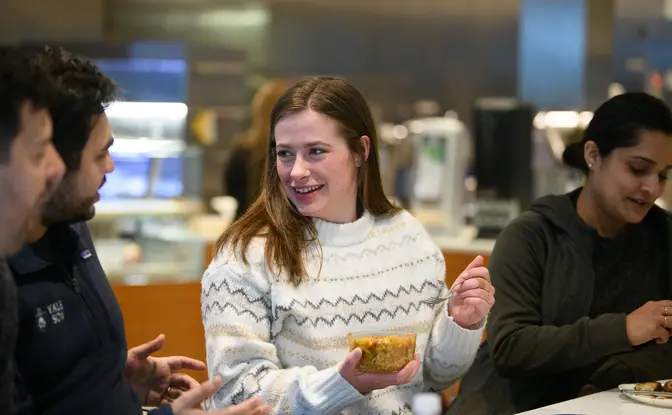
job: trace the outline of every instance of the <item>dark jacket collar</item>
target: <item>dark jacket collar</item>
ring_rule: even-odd
[[[38,241],[32,244],[24,246],[22,250],[7,260],[9,265],[17,274],[27,274],[40,271],[54,265],[54,255],[59,255],[68,259],[76,258],[76,255],[85,256],[89,251],[81,239],[79,234],[74,226],[69,224],[57,224],[48,228],[44,236]]]

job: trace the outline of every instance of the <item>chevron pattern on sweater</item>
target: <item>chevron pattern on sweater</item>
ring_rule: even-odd
[[[358,261],[370,257],[377,257],[386,252],[390,252],[396,249],[405,247],[416,244],[421,237],[420,233],[414,235],[406,235],[399,241],[393,241],[386,244],[381,244],[374,248],[366,248],[358,252],[350,252],[344,255],[333,253],[324,256],[323,263]],[[319,250],[315,251],[309,256],[310,260],[320,260]]]
[[[322,317],[303,317],[299,318],[290,314],[287,318],[295,321],[298,326],[310,325],[316,328],[319,325],[325,325],[333,328],[335,322],[339,321],[345,325],[349,325],[355,321],[361,324],[370,319],[379,322],[384,316],[393,319],[400,315],[409,315],[412,310],[419,312],[422,307],[429,307],[423,303],[417,303],[409,303],[406,307],[399,305],[392,310],[383,309],[378,312],[367,311],[362,314],[352,313],[345,315],[337,314],[330,318]],[[275,310],[286,312],[292,311],[292,309],[284,306],[278,306]]]
[[[330,275],[320,276],[314,279],[314,282],[339,282],[355,280],[365,279],[377,276],[385,275],[403,268],[410,268],[419,267],[428,261],[433,260],[439,262],[441,259],[435,254],[431,255],[425,256],[416,260],[408,261],[404,262],[378,270],[374,272],[364,274],[360,274],[352,276],[342,276]]]
[[[308,299],[302,301],[294,299],[287,305],[277,307],[281,311],[288,311],[296,307],[307,308],[309,307],[315,310],[317,310],[326,306],[333,307],[337,307],[344,304],[349,306],[353,306],[357,304],[369,304],[374,300],[379,302],[383,302],[387,299],[391,298],[398,299],[402,294],[407,295],[414,293],[421,294],[426,288],[441,289],[442,283],[438,281],[425,280],[418,288],[414,283],[407,287],[399,286],[396,292],[386,289],[382,294],[370,293],[364,298],[357,294],[349,300],[339,296],[335,301],[323,298],[318,301],[320,302],[314,303]]]
[[[411,407],[407,404],[403,405],[405,406],[401,406],[396,410],[391,412],[392,415],[407,415],[411,414]],[[378,414],[382,415],[384,414],[380,413]]]
[[[234,389],[238,390],[231,395],[231,404],[236,405],[242,403],[251,397],[259,395],[262,391],[260,387],[260,382],[268,373],[268,367],[261,366],[252,370],[240,379],[238,381]],[[247,380],[251,380],[256,387],[252,389],[248,389],[245,385]]]
[[[252,304],[259,303],[266,308],[270,308],[271,304],[268,298],[259,296],[252,299],[249,294],[242,288],[232,288],[227,280],[223,279],[212,283],[202,289],[202,298],[206,298],[213,295],[213,290],[216,294],[214,295],[219,295],[223,287],[230,296],[242,296],[248,303]]]
[[[236,315],[237,317],[248,316],[254,319],[257,323],[264,322],[270,325],[271,321],[270,316],[266,315],[261,316],[256,314],[248,309],[240,309],[228,302],[223,304],[216,300],[202,307],[202,311],[205,319],[215,310],[221,314],[228,310],[232,310]]]

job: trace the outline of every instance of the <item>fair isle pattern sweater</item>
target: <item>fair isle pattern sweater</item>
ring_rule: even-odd
[[[431,297],[447,295],[443,254],[418,221],[405,211],[389,219],[376,219],[366,211],[361,218],[349,224],[335,224],[315,219],[321,251],[315,243],[306,255],[309,278],[296,287],[287,282],[285,277],[272,274],[264,261],[263,241],[259,240],[249,248],[249,266],[244,265],[229,251],[222,252],[212,261],[202,280],[202,309],[210,377],[221,376],[224,387],[205,405],[210,408],[223,408],[258,395],[273,406],[273,413],[298,415],[361,414],[409,414],[413,393],[447,388],[467,370],[474,358],[482,336],[482,330],[465,330],[448,317],[446,303],[431,308],[422,301]],[[421,354],[423,365],[411,384],[379,390],[363,396],[339,375],[337,365],[348,355],[347,334],[368,331],[403,331],[417,334],[416,352]]]

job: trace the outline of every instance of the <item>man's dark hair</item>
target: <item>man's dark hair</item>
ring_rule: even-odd
[[[31,59],[32,53],[28,50],[16,47],[0,46],[0,164],[9,161],[10,148],[14,140],[19,134],[21,126],[21,108],[27,102],[31,103],[34,109],[49,109],[53,97],[50,90],[50,81],[47,73]]]
[[[88,140],[90,133],[94,126],[95,117],[102,114],[108,106],[118,99],[118,87],[109,77],[105,76],[93,62],[83,57],[75,55],[62,49],[46,47],[42,52],[37,54],[36,61],[43,71],[48,72],[52,80],[55,93],[55,99],[50,107],[53,121],[53,140],[55,148],[63,159],[68,172],[77,171],[80,166],[82,152]]]

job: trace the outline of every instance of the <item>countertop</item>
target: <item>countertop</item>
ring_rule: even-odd
[[[531,411],[525,412],[517,415],[556,415],[560,414],[569,415],[575,414],[598,415],[668,415],[672,414],[672,409],[642,404],[634,401],[624,396],[617,390],[611,390],[564,402]]]
[[[434,242],[440,247],[442,251],[450,253],[464,253],[486,255],[490,255],[494,247],[495,239],[480,239],[476,237],[476,229],[468,227],[456,235],[446,235],[436,234],[432,235]]]

